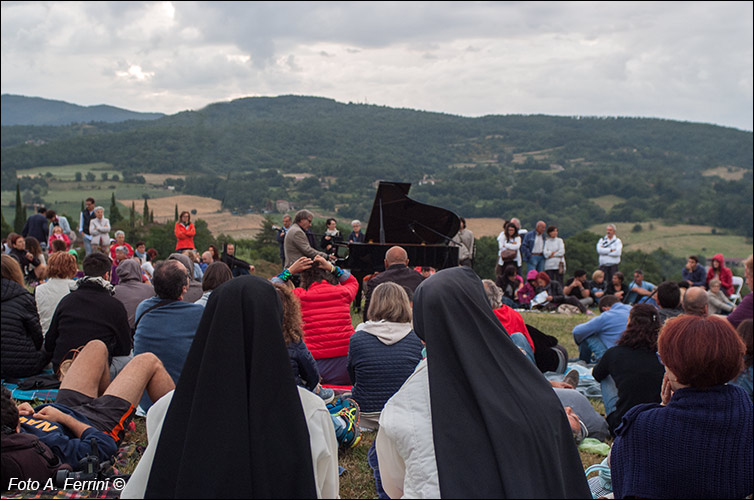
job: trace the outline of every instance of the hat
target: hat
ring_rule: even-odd
[[[527,271],[526,279],[528,280],[532,280],[537,278],[537,276],[538,272],[534,269]]]

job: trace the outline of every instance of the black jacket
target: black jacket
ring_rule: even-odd
[[[1,355],[0,372],[3,378],[15,378],[26,377],[38,374],[49,361],[49,357],[43,348],[43,335],[34,297],[25,288],[14,281],[3,278],[1,292],[2,307],[0,320],[1,332]]]
[[[53,368],[56,369],[70,350],[86,345],[89,341],[98,339],[104,342],[108,349],[110,357],[128,355],[131,350],[131,338],[127,312],[123,304],[100,285],[82,283],[77,290],[72,291],[59,302],[45,339],[45,349],[52,354]]]
[[[363,313],[365,322],[367,319],[367,315],[372,293],[379,284],[387,282],[394,282],[409,289],[413,292],[425,278],[421,274],[403,264],[394,264],[384,271],[367,281],[365,299],[365,303]]]

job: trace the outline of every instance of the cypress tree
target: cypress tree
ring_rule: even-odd
[[[176,223],[179,219],[177,203],[175,204],[175,208],[174,221],[176,221]]]
[[[150,211],[148,205],[146,197],[144,200],[143,213],[142,212],[143,223],[146,224],[150,222]]]
[[[0,234],[3,238],[7,237],[8,234],[13,231],[13,228],[5,221],[4,216],[1,209],[0,210],[0,219],[1,223],[0,228]]]
[[[135,216],[136,218],[135,211],[135,202],[132,201],[132,203],[129,214],[129,228],[130,228],[132,232],[135,228]]]
[[[115,193],[112,191],[111,200],[111,204],[109,214],[109,219],[111,224],[115,224],[123,219],[118,208],[115,197]]]
[[[149,221],[150,223],[154,223],[154,214],[153,210],[150,210],[149,219]]]
[[[14,221],[13,228],[16,233],[21,233],[26,222],[26,211],[21,199],[20,188],[19,184],[17,182],[16,191],[16,202],[15,217]]]

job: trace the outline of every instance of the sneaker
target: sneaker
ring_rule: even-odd
[[[341,411],[343,408],[351,405],[351,403],[355,404],[357,403],[345,395],[341,394],[334,398],[330,403],[326,403],[326,407],[331,414],[334,415]]]
[[[348,402],[348,406],[344,406],[335,416],[342,417],[346,424],[346,428],[342,435],[340,442],[341,445],[348,448],[352,448],[358,445],[361,440],[361,432],[358,424],[360,416],[360,410],[357,403],[351,399],[347,399],[344,401]]]
[[[572,369],[563,377],[563,382],[571,385],[574,389],[578,386],[579,382],[579,373],[577,369]]]
[[[319,397],[323,400],[326,405],[334,401],[335,397],[335,393],[333,389],[321,387],[318,393]]]

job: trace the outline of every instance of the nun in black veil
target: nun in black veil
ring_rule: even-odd
[[[414,294],[414,330],[426,343],[427,358],[418,365],[414,373],[386,405],[382,413],[376,446],[383,489],[392,499],[401,496],[420,498],[592,498],[583,468],[564,409],[549,383],[511,341],[489,306],[481,281],[470,268],[459,267],[441,271],[423,282]]]
[[[317,498],[317,493],[307,418],[312,413],[302,406],[303,399],[295,384],[281,330],[282,306],[273,285],[262,278],[250,276],[231,280],[218,287],[211,295],[198,328],[178,384],[165,414],[146,484],[145,498]],[[332,430],[331,442],[335,443],[330,416],[321,401],[315,402],[323,423],[322,440]],[[337,488],[337,450],[331,459]]]

